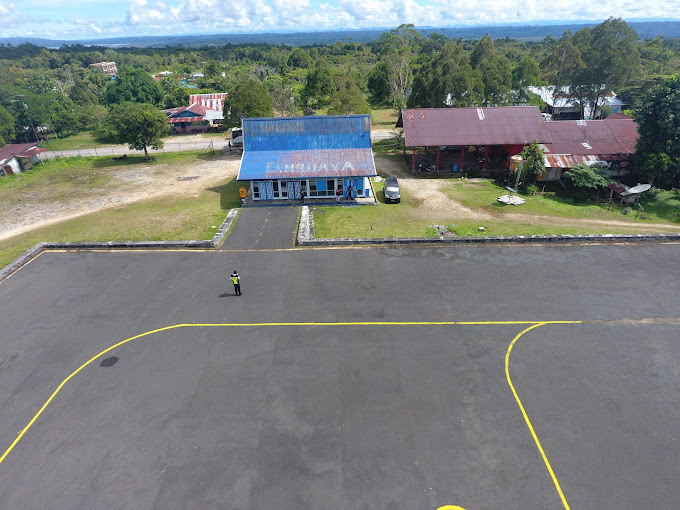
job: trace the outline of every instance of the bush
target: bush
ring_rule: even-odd
[[[538,191],[539,187],[533,184],[526,184],[528,185],[524,186],[524,190],[523,194],[526,195],[530,195],[528,196],[535,195]]]

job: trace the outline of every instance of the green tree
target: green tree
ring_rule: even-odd
[[[578,96],[583,117],[588,110],[593,118],[597,117],[606,101],[606,96],[614,90],[626,85],[631,78],[639,74],[640,66],[639,38],[634,29],[621,19],[611,17],[593,28],[583,28],[574,35],[574,41],[581,51],[585,65],[576,75],[571,90]]]
[[[496,48],[492,38],[487,33],[475,46],[470,58],[470,62],[473,68],[479,72],[481,76],[484,88],[483,97],[483,103],[486,105],[502,105],[507,104],[510,99],[510,93],[512,89],[512,67],[509,60],[501,53]]]
[[[538,63],[533,57],[526,55],[517,64],[512,71],[512,84],[515,95],[515,101],[518,103],[527,103],[530,99],[530,94],[528,90],[528,86],[537,86],[541,85],[540,70]]]
[[[89,104],[78,108],[79,121],[83,129],[90,130],[99,130],[105,120],[109,110],[105,106],[98,104]]]
[[[459,45],[452,41],[447,43],[441,51],[434,53],[431,57],[418,71],[414,78],[412,92],[406,104],[410,107],[454,107],[471,106],[482,96],[483,85],[479,74],[471,68],[468,53]]]
[[[653,88],[647,93],[634,114],[637,122],[640,136],[636,148],[635,162],[637,171],[651,179],[657,178],[660,187],[670,187],[677,186],[680,179],[680,117],[678,113],[680,109],[680,74],[666,80],[663,85]]]
[[[274,115],[272,104],[272,100],[263,85],[258,81],[251,78],[247,78],[239,81],[230,92],[224,104],[224,122],[227,126],[231,127],[240,125],[242,118],[253,117],[270,117]]]
[[[177,107],[186,106],[189,104],[189,94],[186,88],[182,87],[178,87],[165,95],[163,103],[165,108],[173,108]]]
[[[521,169],[521,174],[520,178],[522,182],[521,188],[526,190],[527,186],[534,184],[536,180],[545,170],[545,161],[543,151],[536,140],[529,146],[525,147],[521,153],[523,159],[523,163]]]
[[[144,150],[145,158],[148,158],[148,146],[158,150],[164,146],[163,137],[167,136],[169,130],[165,114],[151,104],[125,102],[112,106],[106,120],[108,133],[116,142],[129,144],[130,149],[139,150]]]
[[[302,48],[294,48],[291,52],[287,60],[287,66],[293,69],[307,69],[313,66],[314,62],[312,58],[306,50]]]
[[[0,104],[0,147],[4,146],[5,144],[10,143],[14,140],[15,136],[15,131],[14,120],[11,114]]]
[[[88,87],[85,83],[78,79],[75,79],[68,96],[75,104],[80,105],[98,104],[99,102],[97,97]]]
[[[328,104],[330,95],[336,90],[331,74],[330,69],[318,61],[313,70],[308,74],[306,83],[303,90],[302,97],[305,104],[313,108],[317,108]]]
[[[58,136],[64,137],[70,134],[77,134],[83,127],[80,115],[76,107],[72,107],[55,113],[52,120],[53,120],[52,125]]]
[[[607,172],[607,167],[604,165],[587,165],[583,163],[570,168],[568,172],[565,172],[565,179],[569,180],[574,187],[584,190],[591,189],[595,189],[608,186],[612,181]]]
[[[402,24],[398,28],[387,33],[382,34],[377,44],[381,48],[380,55],[381,61],[385,64],[387,72],[387,83],[391,96],[394,106],[404,103],[413,78],[412,63],[423,41],[423,37],[412,24]]]
[[[371,108],[366,100],[364,95],[359,89],[355,81],[349,77],[338,78],[338,89],[331,97],[330,106],[328,110],[328,114],[335,115],[360,114],[367,114],[371,112]]]
[[[582,58],[581,51],[574,45],[572,33],[567,30],[559,41],[555,41],[551,39],[547,41],[551,48],[541,64],[544,71],[544,80],[551,88],[553,104],[555,104],[559,101],[559,97],[569,90],[576,82],[578,75],[586,66]]]
[[[384,104],[388,102],[390,98],[390,90],[388,86],[387,75],[387,65],[383,62],[379,62],[372,70],[369,75],[367,84],[371,97],[371,103],[375,105]]]
[[[139,68],[134,68],[130,66],[121,66],[118,72],[116,79],[110,82],[106,89],[105,96],[105,103],[110,105],[125,102],[149,103],[155,105],[160,105],[163,95],[160,87],[149,73]]]

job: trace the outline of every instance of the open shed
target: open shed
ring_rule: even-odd
[[[536,140],[540,143],[549,143],[551,140],[539,108],[534,106],[513,106],[509,107],[463,108],[437,108],[403,109],[396,126],[404,128],[405,146],[413,149],[412,168],[416,170],[416,148],[421,147],[436,147],[436,168],[440,167],[440,147],[460,147],[460,158],[459,169],[463,168],[465,147],[470,146],[485,146],[483,165],[486,169],[490,153],[507,153],[508,157],[518,153],[526,146]]]

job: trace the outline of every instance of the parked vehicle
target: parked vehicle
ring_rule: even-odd
[[[393,177],[386,177],[384,184],[384,198],[386,203],[394,202],[395,203],[400,203],[400,191],[397,179]]]
[[[231,131],[231,139],[229,142],[229,149],[231,152],[232,148],[243,148],[243,132],[242,128],[238,127],[234,127]]]

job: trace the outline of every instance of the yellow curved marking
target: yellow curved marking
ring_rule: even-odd
[[[509,359],[513,346],[520,337],[529,331],[545,324],[551,324],[554,322],[542,322],[531,326],[519,333],[512,341],[508,348],[505,359],[505,370],[508,383],[527,424],[533,438],[548,470],[553,481],[556,489],[566,510],[570,508],[552,468],[537,436],[531,422],[515,389],[512,383],[509,372]]]
[[[450,505],[446,505],[446,506],[439,507],[437,510],[465,510],[465,509],[459,506]]]
[[[547,324],[576,323],[581,321],[547,321],[543,322],[529,321],[514,321],[462,322],[450,321],[428,322],[390,322],[383,321],[379,322],[295,322],[287,323],[283,322],[275,323],[218,323],[196,324],[178,324],[146,332],[121,341],[98,353],[83,364],[62,381],[43,405],[0,458],[0,465],[13,449],[67,382],[87,366],[101,356],[118,347],[131,341],[156,333],[182,327],[223,327],[228,326],[232,327],[303,326],[321,326],[382,325],[497,325],[534,324],[520,334],[515,340],[525,332],[540,325]],[[506,374],[507,372],[507,355],[506,357]]]

